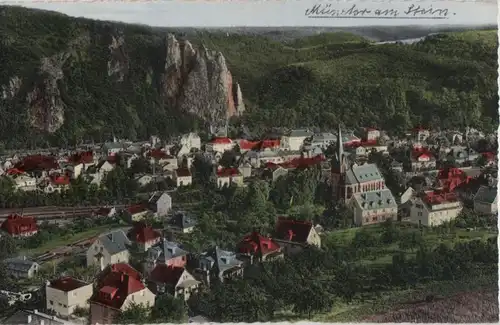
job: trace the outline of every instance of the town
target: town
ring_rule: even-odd
[[[471,274],[497,277],[497,135],[470,128],[463,130],[429,130],[418,126],[399,136],[373,128],[350,129],[340,126],[335,130],[317,130],[313,127],[293,130],[272,129],[267,136],[258,139],[242,134],[201,139],[197,133],[190,133],[168,142],[153,136],[147,141],[135,143],[118,139],[99,144],[83,144],[74,148],[2,152],[0,160],[1,279],[0,297],[2,324],[92,324],[174,322],[270,321],[289,320],[298,317],[327,321],[340,321],[327,316],[337,307],[380,298],[380,293],[403,288],[441,287],[433,282],[460,281]],[[424,299],[432,300],[435,293],[424,291]]]

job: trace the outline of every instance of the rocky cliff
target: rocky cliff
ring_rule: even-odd
[[[222,53],[214,51],[210,51],[204,46],[197,50],[193,46],[188,40],[178,41],[173,34],[169,34],[166,39],[166,55],[164,71],[162,78],[162,87],[163,93],[168,103],[177,107],[182,111],[186,111],[201,117],[212,124],[218,124],[225,121],[227,117],[238,115],[244,112],[245,108],[242,97],[241,90],[237,84],[233,84],[233,78],[227,66],[226,61]]]
[[[210,126],[220,126],[230,117],[243,114],[245,108],[242,92],[230,71],[223,53],[206,48],[201,41],[194,45],[189,40],[177,39],[173,33],[159,32],[146,34],[123,25],[81,20],[45,12],[29,11],[33,15],[47,19],[45,26],[53,27],[54,33],[44,34],[37,30],[18,32],[14,27],[16,10],[26,10],[0,7],[0,13],[7,18],[7,28],[0,32],[0,50],[8,60],[0,60],[0,111],[4,110],[9,115],[16,116],[16,125],[29,133],[31,129],[44,134],[64,133],[65,138],[73,137],[76,130],[76,137],[85,138],[89,130],[102,137],[112,133],[131,138],[147,136],[152,133],[167,134],[185,131],[197,125],[200,131],[208,130]]]

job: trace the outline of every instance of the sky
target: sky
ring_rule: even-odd
[[[498,7],[497,2],[493,0],[479,2],[464,0],[451,1],[405,0],[392,1],[376,0],[345,0],[341,1],[311,0],[181,0],[156,0],[147,2],[146,0],[129,1],[115,0],[0,0],[0,4],[15,5],[57,11],[73,16],[104,20],[109,20],[143,24],[161,27],[211,27],[260,26],[265,27],[288,26],[329,26],[336,27],[376,25],[382,26],[413,25],[477,25],[496,24]],[[412,4],[421,8],[448,9],[449,13],[448,19],[387,19],[367,18],[353,19],[347,18],[311,19],[305,15],[305,11],[317,3],[324,7],[330,5],[329,9],[347,10],[355,4],[358,10],[366,9],[372,12],[377,9],[383,10],[394,9],[399,11],[398,17],[411,16],[402,14]]]

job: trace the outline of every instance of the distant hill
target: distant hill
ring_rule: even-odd
[[[13,7],[0,7],[0,117],[0,140],[10,147],[69,143],[92,138],[97,141],[113,137],[144,138],[152,134],[167,136],[190,130],[206,131],[210,125],[225,123],[226,116],[231,116],[231,126],[242,124],[260,132],[271,126],[292,126],[315,125],[328,128],[339,122],[352,126],[369,125],[400,130],[416,124],[440,127],[460,127],[464,125],[493,128],[497,123],[497,44],[496,31],[472,31],[447,33],[433,36],[422,42],[410,45],[374,45],[374,41],[421,37],[433,32],[428,29],[355,28],[339,30],[305,28],[196,30],[185,28],[176,30],[68,17],[57,13]]]

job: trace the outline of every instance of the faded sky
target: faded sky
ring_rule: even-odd
[[[408,25],[465,24],[469,25],[496,24],[498,7],[496,1],[480,2],[464,1],[394,1],[390,3],[381,0],[371,1],[332,1],[292,0],[287,1],[273,0],[237,0],[231,1],[211,0],[167,0],[147,2],[122,1],[118,2],[90,0],[71,0],[49,3],[49,0],[22,0],[16,1],[0,0],[0,4],[7,4],[58,11],[73,16],[81,16],[94,19],[119,21],[165,27],[220,27],[243,26],[330,26],[335,27],[369,25]],[[446,9],[456,14],[445,20],[363,19],[309,19],[304,14],[307,9],[318,3],[325,4],[329,3],[334,7],[340,9],[351,7],[355,3],[360,7],[371,9],[398,9],[403,12],[410,4],[414,3],[424,7]]]

